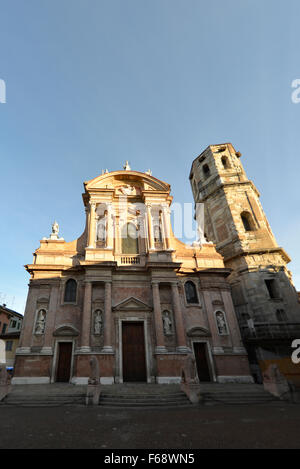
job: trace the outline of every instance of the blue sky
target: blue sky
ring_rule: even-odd
[[[68,241],[77,238],[84,229],[84,213],[82,201],[83,181],[91,179],[101,173],[102,168],[113,170],[121,169],[126,158],[133,169],[144,171],[151,167],[154,176],[170,182],[175,202],[192,202],[188,177],[192,160],[210,144],[230,142],[243,154],[242,161],[249,177],[253,180],[260,192],[263,206],[279,244],[285,248],[293,260],[290,266],[296,286],[300,290],[299,214],[299,134],[300,104],[293,104],[291,82],[300,76],[299,45],[299,24],[300,5],[299,1],[242,0],[105,0],[0,0],[1,19],[0,36],[0,78],[6,82],[6,104],[0,104],[1,205],[1,246],[0,299],[22,313],[26,301],[28,276],[22,265],[32,262],[32,253],[39,245],[39,240],[50,233],[53,220],[58,219],[62,236]]]

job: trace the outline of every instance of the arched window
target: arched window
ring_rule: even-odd
[[[77,282],[73,279],[68,279],[65,286],[64,302],[76,302],[77,284]]]
[[[249,212],[242,212],[241,215],[241,217],[245,231],[251,231],[255,230],[255,226],[251,215]]]
[[[210,175],[210,169],[208,165],[206,164],[204,164],[202,169],[204,177],[208,178]]]
[[[187,303],[198,303],[198,298],[195,284],[191,281],[187,281],[184,286],[185,290],[185,294]]]
[[[132,223],[128,223],[123,226],[121,236],[122,234],[122,253],[125,254],[138,254],[139,251],[138,246],[138,235],[136,226]]]

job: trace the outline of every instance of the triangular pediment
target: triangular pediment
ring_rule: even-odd
[[[138,299],[133,297],[131,297],[124,300],[118,304],[113,307],[113,311],[151,311],[152,309],[150,306]]]

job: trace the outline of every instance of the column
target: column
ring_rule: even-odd
[[[120,217],[117,215],[115,215],[114,218],[114,224],[115,242],[115,248],[114,255],[122,253],[121,252],[121,246],[120,227]]]
[[[86,221],[86,227],[87,239],[87,243],[89,240],[90,225],[89,222],[89,207],[87,206],[85,207]]]
[[[44,336],[44,342],[43,347],[41,351],[43,353],[52,353],[53,345],[53,332],[55,328],[56,312],[58,311],[61,297],[60,287],[63,282],[52,282],[50,293],[49,304],[47,308],[46,317],[45,329]]]
[[[107,204],[107,233],[106,248],[109,249],[113,249],[113,227],[112,222],[113,224],[112,217],[112,206],[111,204]]]
[[[149,204],[147,204],[147,220],[148,228],[149,244],[149,248],[150,250],[154,250],[155,248],[154,244],[153,229],[152,217],[151,210],[151,205]]]
[[[94,248],[95,246],[95,236],[96,232],[95,219],[95,212],[96,204],[90,202],[90,208],[89,227],[89,237],[88,248]]]
[[[166,352],[167,350],[165,346],[164,337],[162,317],[161,313],[161,309],[159,289],[159,283],[157,282],[152,282],[153,299],[154,311],[155,333],[156,335],[156,353]]]
[[[173,282],[171,284],[172,295],[172,299],[174,311],[177,339],[177,351],[182,352],[190,352],[190,350],[186,344],[186,339],[181,307],[180,300],[177,283]]]
[[[91,313],[92,291],[92,282],[86,281],[85,285],[84,296],[84,301],[82,319],[81,343],[81,347],[80,351],[85,352],[90,352],[90,342],[91,320]]]
[[[171,249],[170,242],[170,211],[169,207],[165,207],[164,205],[163,209],[162,218],[164,228],[165,242],[165,246],[167,250],[170,250]]]
[[[111,296],[111,281],[106,281],[105,284],[105,300],[104,323],[104,346],[102,350],[102,352],[110,353],[113,352],[112,341],[112,319]]]

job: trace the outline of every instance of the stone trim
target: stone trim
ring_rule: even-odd
[[[218,376],[217,377],[217,382],[220,383],[254,383],[254,380],[252,376],[248,375],[241,375],[243,376],[236,375],[232,376],[228,375],[220,375]]]
[[[15,385],[34,384],[49,384],[50,382],[50,377],[48,376],[44,376],[46,377],[13,377],[12,380],[12,384]]]

